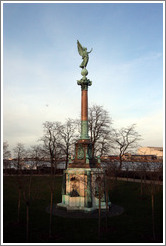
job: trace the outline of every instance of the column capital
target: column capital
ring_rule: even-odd
[[[87,77],[83,76],[80,80],[77,80],[77,84],[80,85],[81,85],[81,89],[84,90],[88,90],[88,86],[91,86],[92,85],[92,81],[90,81]]]

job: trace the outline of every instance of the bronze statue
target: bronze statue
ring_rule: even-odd
[[[82,69],[85,68],[86,68],[89,58],[89,55],[87,54],[91,53],[92,49],[91,49],[88,53],[87,48],[83,47],[82,46],[78,40],[77,39],[77,43],[78,51],[83,60],[80,66]]]

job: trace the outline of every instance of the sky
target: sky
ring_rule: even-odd
[[[37,144],[43,133],[43,122],[48,121],[59,121],[64,123],[67,118],[75,119],[80,117],[81,105],[81,88],[77,84],[77,80],[82,79],[80,66],[82,59],[77,50],[77,40],[89,50],[93,49],[89,56],[89,61],[87,66],[88,76],[92,83],[88,90],[88,98],[89,106],[100,105],[109,112],[113,122],[112,127],[119,129],[136,123],[136,130],[142,135],[141,146],[163,146],[163,120],[164,116],[163,72],[163,4],[159,2],[148,3],[128,2],[121,3],[117,2],[86,2],[62,3],[30,2],[26,3],[19,1],[19,3],[3,3],[3,10],[3,108],[3,141],[7,141],[11,150],[20,142],[27,147]]]

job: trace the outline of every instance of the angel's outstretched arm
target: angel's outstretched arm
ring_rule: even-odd
[[[91,49],[88,53],[87,51],[88,54],[92,52],[93,49],[91,47]]]

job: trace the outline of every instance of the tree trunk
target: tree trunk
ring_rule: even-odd
[[[133,165],[132,170],[132,174],[133,180],[135,183],[135,173],[136,175],[135,170]]]
[[[101,229],[101,205],[102,191],[102,183],[99,183],[99,203],[98,218],[98,238],[100,241]]]
[[[152,220],[153,234],[153,239],[155,240],[156,239],[155,232],[155,224],[154,211],[154,193],[152,189],[151,199],[152,209]],[[153,187],[152,188],[153,190]]]
[[[28,243],[29,239],[29,203],[27,200],[26,205],[26,221],[27,219],[26,228],[26,240]]]
[[[20,222],[20,213],[21,199],[21,189],[19,188],[18,201],[18,220],[17,218],[18,222],[19,224]]]
[[[67,169],[68,159],[69,157],[68,150],[66,156],[65,169]]]
[[[144,173],[144,184],[146,184],[146,173]]]
[[[142,173],[141,176],[141,197],[143,197],[143,184]]]
[[[53,236],[52,235],[52,219],[53,205],[53,191],[51,190],[50,204],[50,219],[49,232],[49,237]]]
[[[128,167],[127,169],[127,183],[128,181]]]
[[[120,165],[119,166],[119,170],[121,170],[122,164],[122,156],[120,154],[119,159]]]
[[[98,237],[100,241],[100,237],[101,223],[101,197],[99,192],[99,204],[98,217]]]
[[[29,199],[30,201],[31,191],[31,184],[32,176],[29,177],[29,181],[28,194]]]
[[[51,177],[53,174],[53,160],[51,158]]]
[[[108,202],[108,188],[106,188],[106,233],[108,229],[108,209],[109,211]]]
[[[108,208],[109,210],[108,203],[108,181],[107,183],[108,179],[107,181],[107,176],[105,173],[105,193],[106,207],[106,232],[108,229]]]

